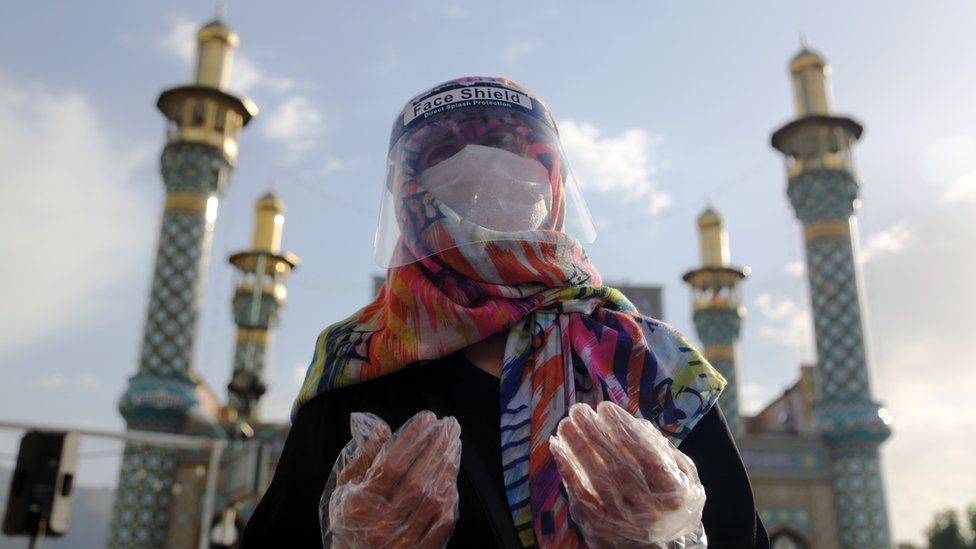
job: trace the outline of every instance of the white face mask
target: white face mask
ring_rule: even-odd
[[[552,198],[548,170],[537,160],[522,157],[506,150],[474,144],[469,144],[453,156],[420,173],[419,180],[422,186],[466,220],[486,228],[503,232],[512,232],[538,229],[551,209]]]

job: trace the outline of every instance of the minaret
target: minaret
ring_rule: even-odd
[[[743,432],[737,393],[738,380],[737,369],[737,343],[745,310],[741,303],[739,286],[742,280],[748,276],[751,269],[731,267],[727,232],[722,217],[709,206],[698,218],[702,266],[686,273],[682,278],[693,288],[693,320],[698,334],[704,345],[703,356],[729,381],[720,398],[720,404],[733,435],[738,436]]]
[[[180,433],[196,400],[196,385],[190,376],[197,317],[202,297],[219,198],[237,161],[239,131],[258,111],[251,101],[227,93],[233,51],[238,43],[238,36],[218,20],[203,26],[197,34],[197,58],[194,83],[163,91],[156,104],[167,120],[167,140],[161,156],[161,170],[166,194],[139,366],[118,406],[130,429]],[[175,451],[160,447],[127,444],[124,451],[108,547],[159,547],[166,544],[172,494]]]
[[[257,419],[257,403],[266,390],[264,374],[271,343],[272,331],[275,327],[286,299],[286,277],[299,263],[299,258],[292,253],[280,251],[285,208],[282,200],[269,192],[256,202],[252,249],[232,255],[229,262],[237,268],[240,275],[233,300],[234,319],[238,327],[232,377],[228,385],[229,403],[237,420],[252,423]]]
[[[854,213],[859,204],[858,189],[851,148],[862,133],[862,126],[853,119],[832,114],[828,66],[823,56],[804,47],[789,65],[795,91],[797,117],[772,134],[772,146],[785,155],[788,175],[787,193],[796,215],[803,225],[807,267],[817,353],[817,398],[814,414],[814,426],[830,447],[839,541],[844,548],[890,548],[890,538],[879,456],[879,446],[890,434],[888,413],[872,399],[863,331],[861,286],[855,252],[856,224]]]

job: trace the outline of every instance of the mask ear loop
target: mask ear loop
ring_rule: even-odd
[[[547,218],[546,227],[550,230],[559,231],[563,230],[565,214],[565,197],[559,152],[549,145],[544,143],[534,143],[526,146],[526,152],[532,155],[544,166],[549,170],[549,175],[552,198],[551,210]]]

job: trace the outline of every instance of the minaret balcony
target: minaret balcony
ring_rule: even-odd
[[[865,444],[872,446],[879,445],[891,435],[891,418],[887,411],[878,404],[870,401],[855,402],[839,401],[831,401],[817,403],[814,413],[814,429],[822,435],[829,444],[834,445],[853,444],[851,445]]]
[[[207,86],[189,85],[170,89],[163,92],[157,102],[157,106],[168,120],[167,139],[170,143],[182,141],[207,144],[215,147],[222,152],[229,163],[235,166],[238,153],[237,137],[239,132],[258,112],[257,107],[248,98],[240,98],[218,89]]]
[[[190,411],[197,403],[194,383],[189,379],[170,378],[138,374],[130,378],[129,386],[119,401],[119,410],[130,428],[152,429],[175,432],[174,427],[181,426]]]

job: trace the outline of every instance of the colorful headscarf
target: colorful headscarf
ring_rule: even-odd
[[[715,403],[726,382],[682,335],[666,324],[642,315],[618,290],[605,286],[577,240],[559,231],[561,213],[556,200],[548,223],[528,239],[506,239],[496,235],[472,236],[472,232],[491,231],[464,220],[420,185],[411,166],[403,165],[402,188],[395,188],[398,221],[416,238],[402,238],[399,245],[419,260],[389,270],[384,284],[374,301],[347,319],[325,329],[318,338],[312,360],[292,413],[322,392],[362,382],[444,357],[497,333],[508,330],[500,385],[501,450],[506,496],[523,546],[564,547],[586,546],[569,515],[567,499],[548,442],[573,403],[610,400],[638,416],[652,421],[677,444]],[[541,147],[534,153],[550,172],[556,197],[561,176],[558,154]]]

